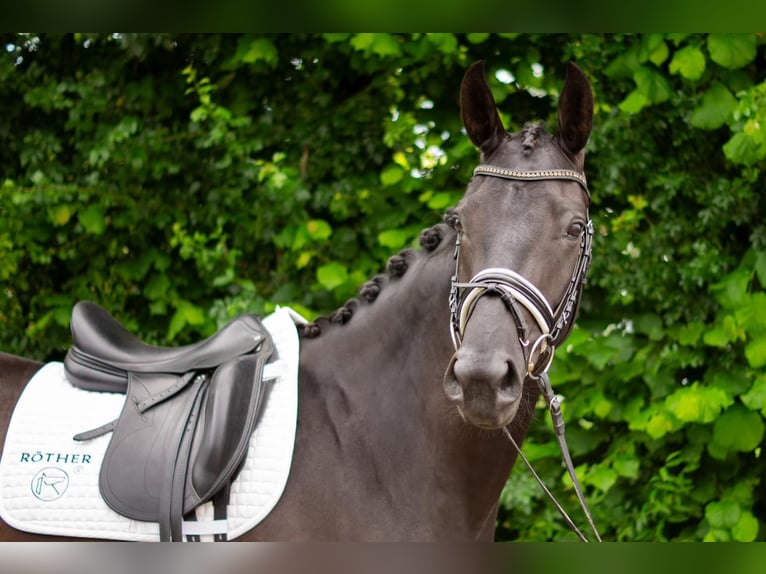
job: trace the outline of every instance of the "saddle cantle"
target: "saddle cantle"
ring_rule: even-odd
[[[112,436],[99,473],[99,488],[104,501],[119,514],[137,520],[159,522],[161,540],[181,540],[183,517],[208,500],[213,500],[216,520],[224,521],[230,485],[246,455],[263,398],[263,368],[274,352],[270,335],[254,315],[241,315],[214,335],[198,343],[178,348],[155,347],[142,342],[103,309],[92,302],[78,302],[73,311],[72,324],[73,345],[64,361],[67,377],[76,386],[91,390],[127,393],[125,402],[119,418],[101,427],[76,435],[74,440],[87,440],[111,431]],[[215,539],[225,539],[225,528],[222,524]]]

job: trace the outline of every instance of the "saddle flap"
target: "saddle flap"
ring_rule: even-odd
[[[180,538],[182,516],[226,489],[246,457],[251,436],[255,429],[263,395],[263,373],[265,362],[272,356],[273,344],[268,332],[258,352],[230,358],[212,372],[207,371],[177,375],[162,373],[129,373],[126,401],[117,422],[101,468],[99,484],[103,500],[116,512],[133,519],[159,522],[162,539],[176,540]]]
[[[251,436],[255,429],[264,395],[263,366],[266,358],[255,355],[245,355],[228,361],[215,371],[203,404],[201,416],[196,428],[192,448],[190,480],[187,479],[187,491],[185,508],[191,508],[205,501],[232,479],[246,456]]]
[[[203,378],[197,379],[171,400],[165,401],[142,413],[138,407],[140,402],[175,383],[181,377],[164,374],[131,374],[129,378],[128,394],[103,460],[99,478],[99,487],[103,498],[108,506],[120,514],[137,520],[158,521],[162,489],[166,476],[167,461],[176,458],[182,436],[198,394],[205,391],[207,381]]]

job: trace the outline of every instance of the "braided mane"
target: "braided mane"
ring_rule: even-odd
[[[340,325],[348,323],[352,318],[356,310],[363,305],[372,304],[378,297],[381,291],[385,287],[394,279],[401,278],[416,259],[426,256],[436,250],[449,228],[453,226],[454,220],[453,210],[449,210],[444,217],[445,223],[439,223],[420,232],[419,241],[422,251],[410,248],[404,249],[389,259],[386,266],[386,272],[375,276],[367,281],[360,287],[357,298],[352,298],[328,316],[319,317],[313,322],[299,326],[300,337],[315,338],[321,334],[324,326],[335,324]]]

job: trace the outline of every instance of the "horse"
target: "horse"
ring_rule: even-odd
[[[266,541],[493,541],[499,498],[519,453],[509,439],[521,446],[532,421],[540,392],[539,379],[553,358],[553,352],[571,330],[587,268],[592,227],[588,214],[590,197],[583,173],[585,148],[593,125],[593,97],[588,79],[576,64],[569,62],[557,109],[558,127],[550,133],[541,123],[528,122],[516,134],[505,130],[487,81],[483,62],[475,62],[466,72],[460,88],[460,113],[467,136],[478,149],[480,162],[458,205],[448,210],[442,222],[420,232],[420,249],[407,248],[389,259],[385,271],[362,285],[357,296],[335,312],[300,327],[299,412],[291,474],[281,498],[271,513],[241,540]],[[0,353],[0,447],[4,438],[14,403],[40,362]],[[21,532],[0,521],[0,540],[50,540],[54,538]]]

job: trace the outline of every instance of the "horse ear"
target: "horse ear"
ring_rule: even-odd
[[[586,145],[592,129],[593,115],[593,97],[589,81],[581,69],[574,62],[569,62],[565,82],[558,102],[558,138],[562,146],[571,156],[575,157],[583,150]]]
[[[483,60],[471,65],[465,75],[461,86],[460,105],[463,124],[470,139],[483,153],[488,154],[499,145],[506,133],[496,108],[493,96],[486,80]]]

